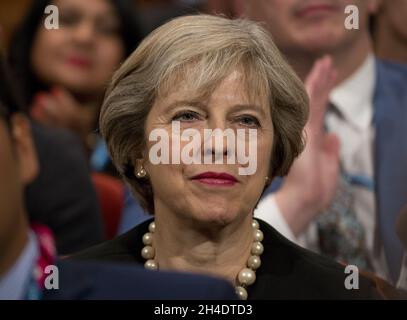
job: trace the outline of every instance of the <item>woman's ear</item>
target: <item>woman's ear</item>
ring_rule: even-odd
[[[134,176],[139,179],[142,179],[147,177],[147,171],[145,165],[145,160],[142,158],[138,158],[140,159],[136,159],[133,163],[134,163]]]
[[[147,176],[147,173],[149,164],[148,157],[149,151],[148,153],[147,147],[143,147],[141,151],[136,153],[138,154],[134,154],[132,162],[134,167],[134,176],[138,177],[137,174],[138,173],[142,172],[143,175],[143,169]]]
[[[17,157],[21,179],[25,186],[35,180],[39,172],[39,165],[36,150],[34,144],[32,135],[31,126],[29,120],[25,115],[21,114],[14,114],[11,119],[11,132],[12,138],[14,142],[15,150]]]

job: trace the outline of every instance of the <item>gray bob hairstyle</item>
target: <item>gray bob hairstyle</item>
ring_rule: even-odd
[[[198,97],[208,97],[221,82],[235,68],[242,68],[250,97],[262,97],[269,104],[274,130],[274,140],[272,158],[269,169],[269,177],[286,175],[295,158],[301,153],[304,147],[303,130],[308,117],[308,97],[301,81],[283,58],[266,30],[257,23],[245,19],[231,20],[223,17],[207,15],[193,15],[176,18],[158,28],[145,38],[138,47],[115,74],[107,91],[100,115],[100,131],[106,142],[113,161],[118,170],[132,187],[142,206],[153,214],[154,210],[152,187],[148,179],[136,179],[135,174],[135,159],[140,158],[146,143],[145,122],[157,96],[164,96],[174,89],[174,85],[183,80],[190,80],[187,85],[193,85]]]

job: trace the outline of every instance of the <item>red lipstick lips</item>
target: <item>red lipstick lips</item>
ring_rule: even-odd
[[[192,180],[196,180],[204,184],[220,186],[231,186],[238,182],[238,180],[233,176],[229,174],[225,173],[208,172],[204,172],[204,173],[192,177]]]
[[[78,56],[70,56],[66,61],[71,65],[82,68],[88,68],[91,66],[91,62],[89,59]]]

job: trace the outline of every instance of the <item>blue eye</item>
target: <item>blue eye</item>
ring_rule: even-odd
[[[172,121],[190,122],[201,119],[200,118],[200,116],[198,113],[191,111],[184,111],[177,114],[173,117]]]
[[[240,124],[244,126],[251,127],[259,127],[260,125],[260,123],[256,117],[247,115],[238,118],[239,125]]]

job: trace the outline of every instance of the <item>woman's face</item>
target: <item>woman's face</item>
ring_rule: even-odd
[[[1,146],[0,159],[0,225],[0,249],[3,249],[9,245],[8,242],[14,236],[24,217],[24,202],[23,197],[24,191],[24,187],[31,183],[36,177],[38,173],[38,167],[37,156],[32,138],[31,131],[28,119],[21,114],[16,113],[12,115],[9,125],[4,121],[3,117],[0,117],[0,142]]]
[[[38,78],[49,85],[61,85],[75,94],[91,95],[103,93],[105,87],[120,62],[124,57],[124,45],[119,34],[120,22],[110,1],[104,0],[57,0],[52,3],[59,8],[59,29],[47,30],[42,22],[34,39],[31,57],[33,69]]]
[[[273,129],[269,106],[263,98],[254,103],[249,100],[242,74],[239,70],[234,70],[213,92],[207,101],[192,99],[193,94],[185,81],[166,97],[157,98],[147,118],[145,131],[147,142],[143,163],[153,188],[155,211],[156,216],[172,213],[183,218],[204,223],[228,224],[234,222],[240,222],[251,214],[265,186],[270,162],[273,138]],[[170,164],[154,164],[158,160],[151,158],[156,155],[163,156],[155,147],[159,141],[150,141],[150,134],[155,128],[168,133]],[[201,148],[196,155],[202,163],[185,164],[183,151],[193,140],[180,141],[180,135],[190,128],[198,138],[197,143]],[[204,129],[213,129],[228,130],[235,133],[236,139],[230,144],[223,138],[223,148],[212,138],[205,137]],[[217,154],[218,164],[214,163],[214,157],[206,165],[203,154]],[[239,160],[239,145],[250,158],[247,162]],[[179,121],[180,130],[172,128],[174,121]],[[179,164],[174,163],[175,154],[181,155]],[[248,173],[249,162],[251,167],[251,175],[242,175],[243,171]],[[249,129],[256,133],[257,137],[249,136]],[[140,168],[140,161],[137,161],[136,170]],[[230,156],[235,153],[235,162]],[[212,147],[207,143],[212,140]],[[227,163],[229,156],[232,162]],[[185,152],[192,156],[192,152]]]

